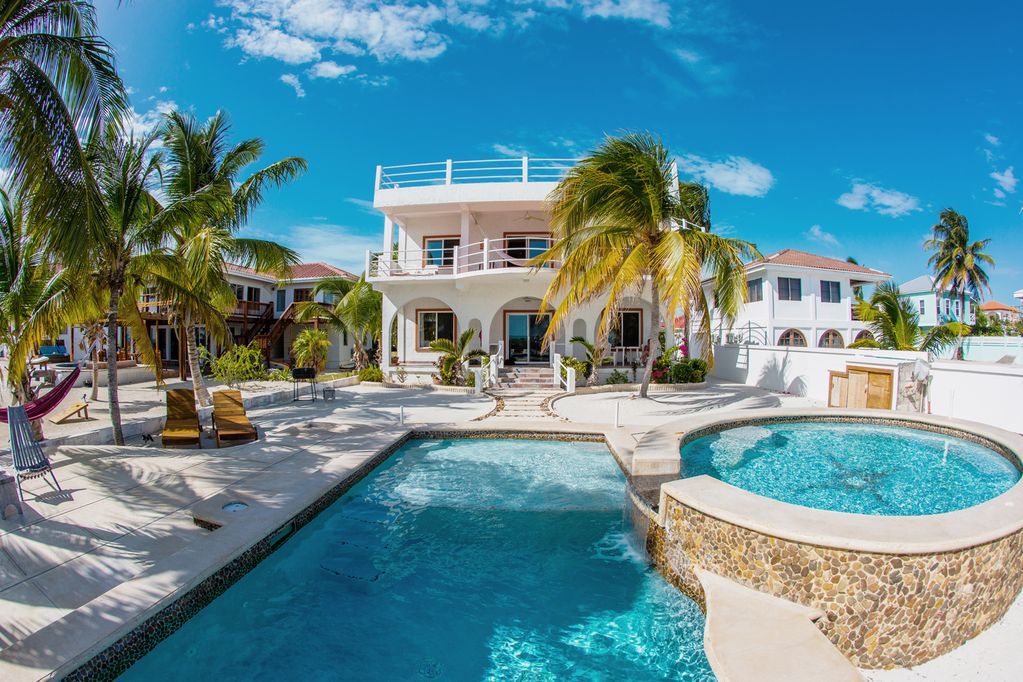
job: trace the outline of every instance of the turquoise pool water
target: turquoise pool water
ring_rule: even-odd
[[[703,617],[697,606],[662,579],[630,544],[624,518],[624,478],[603,444],[505,440],[412,441],[122,676],[126,680],[485,680],[713,680],[702,646]]]
[[[708,475],[762,496],[817,509],[876,515],[925,515],[961,510],[1002,494],[1019,480],[1019,472],[1008,460],[987,447],[958,438],[902,427],[847,423],[806,422],[767,424],[734,428],[694,440],[681,447],[683,477]]]

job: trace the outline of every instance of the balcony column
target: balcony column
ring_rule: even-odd
[[[393,251],[394,237],[394,221],[388,216],[384,216],[384,229],[383,246],[384,260],[390,260],[390,255]]]

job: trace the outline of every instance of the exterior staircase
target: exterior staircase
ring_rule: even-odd
[[[496,387],[489,388],[486,392],[500,401],[498,411],[492,414],[489,419],[533,420],[538,419],[549,420],[557,418],[544,404],[549,398],[561,392],[561,388],[554,385],[554,370],[547,366],[509,366],[500,370]]]

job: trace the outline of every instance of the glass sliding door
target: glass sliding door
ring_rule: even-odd
[[[547,314],[526,313],[506,313],[506,357],[514,363],[540,363],[549,361],[549,351],[543,347],[543,338],[549,328],[551,316]]]

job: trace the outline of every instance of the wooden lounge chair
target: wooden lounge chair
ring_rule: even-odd
[[[61,490],[47,457],[31,432],[31,427],[24,406],[9,406],[7,414],[10,431],[11,449],[18,488],[19,498],[24,501],[22,486],[23,480],[49,475],[53,480],[52,486],[57,491]]]
[[[164,446],[191,445],[201,448],[201,429],[196,408],[194,393],[192,389],[172,389],[167,391],[167,416],[162,436],[162,442]]]
[[[213,424],[217,447],[221,447],[223,441],[227,441],[239,443],[252,441],[257,439],[257,431],[246,414],[240,390],[222,390],[213,392]]]

